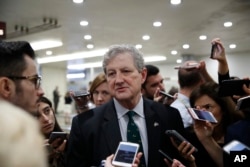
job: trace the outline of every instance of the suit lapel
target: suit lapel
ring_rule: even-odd
[[[111,152],[115,152],[115,150],[117,147],[119,142],[122,141],[119,125],[116,112],[114,107],[113,100],[111,100],[108,105],[105,113],[104,114],[104,118],[102,126],[102,130],[108,147]]]

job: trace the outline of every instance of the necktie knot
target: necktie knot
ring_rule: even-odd
[[[128,111],[127,113],[129,120],[133,120],[133,115],[134,117],[135,113],[134,111]]]

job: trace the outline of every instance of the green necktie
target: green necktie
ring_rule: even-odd
[[[134,121],[133,117],[136,113],[133,111],[128,111],[127,114],[129,119],[127,127],[127,141],[135,143],[138,143],[140,145],[139,149],[140,150],[138,151],[143,153],[143,148],[141,139],[138,127],[137,126]],[[143,155],[140,160],[140,167],[142,167],[146,166],[145,163],[145,159],[144,155]]]

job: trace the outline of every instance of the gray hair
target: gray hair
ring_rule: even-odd
[[[109,50],[105,53],[103,61],[103,69],[106,75],[106,68],[110,60],[111,60],[119,54],[125,53],[129,53],[133,58],[135,67],[136,67],[139,72],[141,72],[145,65],[144,64],[143,54],[137,49],[132,45],[123,44],[121,45],[114,45],[110,46]]]

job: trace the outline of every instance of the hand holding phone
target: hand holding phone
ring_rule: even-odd
[[[120,142],[116,151],[114,157],[112,161],[112,165],[117,166],[127,167],[131,167],[135,160],[136,156],[137,153],[139,148],[139,144],[135,143],[125,142]]]
[[[168,136],[173,138],[175,142],[178,146],[184,141],[188,141],[186,142],[190,143],[191,147],[194,148],[195,148],[195,152],[196,152],[199,150],[196,148],[186,139],[179,133],[175,130],[166,130],[166,132],[165,132]]]
[[[204,121],[208,121],[212,123],[216,123],[218,122],[214,116],[210,111],[206,111],[200,110],[193,108],[188,108],[188,111],[193,119],[195,120]]]
[[[50,144],[54,141],[59,138],[63,141],[63,140],[67,139],[67,133],[65,132],[52,132],[49,138],[48,144],[49,142]]]
[[[219,90],[218,92],[219,96],[229,96],[238,95],[242,96],[246,95],[246,93],[243,89],[243,85],[245,84],[249,89],[250,81],[250,80],[223,80],[220,85]]]

